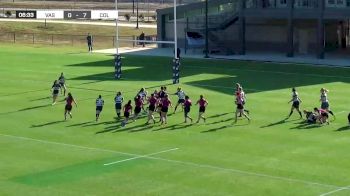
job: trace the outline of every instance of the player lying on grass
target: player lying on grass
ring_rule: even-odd
[[[304,110],[303,112],[306,118],[307,123],[311,124],[315,124],[317,120],[318,116],[318,114],[311,111]]]
[[[71,119],[72,117],[72,113],[71,115],[72,107],[72,103],[74,103],[77,108],[77,104],[71,93],[68,93],[68,95],[65,99],[66,102],[64,115],[65,121],[67,118],[67,112],[70,116]]]
[[[317,115],[317,120],[321,123],[319,124],[323,124],[325,123],[329,124],[329,119],[328,121],[329,116],[327,110],[322,109],[318,109],[316,106],[314,109],[314,111]]]

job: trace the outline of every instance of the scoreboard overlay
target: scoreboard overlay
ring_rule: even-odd
[[[100,10],[80,11],[58,10],[22,10],[20,11],[16,11],[16,18],[21,19],[74,19],[96,19],[107,20],[118,19],[118,11],[116,10]]]

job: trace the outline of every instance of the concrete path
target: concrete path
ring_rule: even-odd
[[[115,26],[116,24],[115,22],[102,22],[84,21],[74,21],[56,20],[47,20],[47,23],[69,24],[91,25],[104,26]],[[46,20],[28,19],[5,19],[1,18],[0,21],[7,22],[31,22],[44,23],[45,21]],[[149,24],[139,23],[139,28],[149,28],[156,29],[157,27],[157,25],[153,24]],[[129,23],[119,22],[118,25],[121,27],[136,27],[136,23]]]
[[[210,58],[215,59],[241,60],[246,61],[256,61],[267,62],[286,63],[307,64],[327,66],[342,67],[350,67],[350,54],[345,54],[341,55],[337,54],[328,54],[325,59],[317,59],[315,55],[298,55],[292,58],[286,56],[282,53],[249,53],[245,55],[210,55]],[[152,47],[148,47],[142,48],[143,47],[127,48],[120,48],[118,52],[122,54],[125,53],[136,55],[157,56],[161,56],[174,57],[173,48],[156,48],[156,46]],[[204,59],[204,55],[198,50],[194,51],[189,49],[185,55],[184,53],[184,49],[181,49],[181,58],[195,58]],[[99,53],[115,54],[116,48],[96,51],[94,52]]]

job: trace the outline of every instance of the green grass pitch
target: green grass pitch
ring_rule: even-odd
[[[117,82],[113,77],[113,56],[89,54],[82,50],[71,48],[38,47],[19,45],[1,45],[0,50],[0,100],[1,104],[0,117],[0,195],[202,195],[320,195],[326,193],[333,195],[349,195],[350,175],[350,131],[347,121],[350,99],[350,69],[295,65],[217,60],[184,59],[181,68],[181,84],[171,86],[171,59],[162,57],[135,56],[123,55],[123,79]],[[131,99],[141,87],[146,87],[150,93],[162,85],[167,85],[169,92],[174,93],[177,87],[181,86],[194,102],[202,93],[209,102],[206,115],[207,123],[185,124],[181,110],[170,116],[167,126],[154,125],[144,126],[145,119],[141,118],[123,128],[114,118],[115,114],[113,99],[116,92],[122,91],[126,100]],[[311,109],[319,105],[319,89],[324,87],[330,90],[329,95],[331,107],[337,116],[329,126],[305,125],[296,113],[288,120],[282,121],[290,111],[291,87],[296,87],[302,100],[301,109]],[[63,122],[64,102],[51,106],[51,85],[62,71],[66,74],[68,89],[77,100],[78,107],[73,109],[73,118]],[[245,89],[248,99],[246,106],[251,112],[251,124],[244,119],[233,125],[234,100],[233,95],[233,85],[237,82],[241,83]],[[106,99],[100,122],[95,122],[95,100],[100,93]],[[191,117],[197,117],[198,107],[192,107]],[[170,96],[173,102],[177,101],[177,96]],[[118,162],[111,165],[103,165],[112,162]]]

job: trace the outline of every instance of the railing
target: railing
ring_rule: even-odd
[[[287,0],[247,0],[246,3],[246,7],[249,8],[286,8],[287,6]],[[350,0],[325,0],[325,8],[350,8]],[[296,9],[301,8],[317,8],[319,3],[318,4],[318,0],[295,0],[294,2],[294,6]]]
[[[0,42],[15,43],[32,44],[55,45],[60,45],[81,46],[86,45],[87,41],[86,39],[86,35],[78,35],[56,34],[43,34],[33,33],[11,32],[0,32]],[[116,37],[114,36],[109,36],[93,35],[93,44],[95,48],[108,48],[115,47]],[[125,41],[120,41],[119,44],[120,47],[135,47],[141,44],[134,40],[138,40],[138,36],[120,36],[119,39],[123,39]],[[145,40],[156,40],[155,34],[150,36],[145,36]]]

